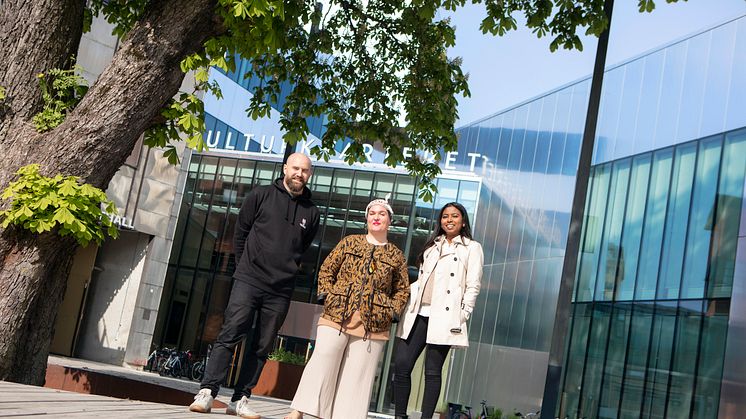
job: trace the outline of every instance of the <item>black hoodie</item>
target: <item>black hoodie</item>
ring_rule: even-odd
[[[301,195],[294,197],[285,188],[281,177],[271,185],[255,187],[246,197],[241,207],[235,229],[234,242],[237,266],[233,277],[274,294],[291,296],[294,286],[294,277],[304,252],[308,249],[318,229],[319,221],[319,210],[310,199],[312,193],[305,186]]]

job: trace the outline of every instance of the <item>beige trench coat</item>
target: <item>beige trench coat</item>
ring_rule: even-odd
[[[453,239],[454,247],[440,252],[446,237],[441,235],[436,241],[435,245],[426,250],[424,254],[424,261],[420,268],[418,280],[410,285],[410,298],[398,327],[397,336],[406,339],[410,333],[419,310],[426,281],[435,280],[434,284],[426,342],[430,344],[449,345],[459,347],[468,347],[468,339],[466,322],[470,317],[480,290],[483,267],[483,253],[481,245],[476,241],[459,236]],[[438,268],[431,279],[431,274],[436,267]]]

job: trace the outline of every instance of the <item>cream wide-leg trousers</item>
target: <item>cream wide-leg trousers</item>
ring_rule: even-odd
[[[370,400],[370,395],[380,357],[386,342],[381,340],[370,340],[348,335],[328,326],[318,326],[314,352],[305,368],[291,407],[305,414],[325,419],[366,419]]]

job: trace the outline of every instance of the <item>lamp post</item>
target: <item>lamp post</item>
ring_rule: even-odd
[[[554,419],[556,411],[562,377],[562,371],[570,312],[572,308],[572,298],[580,247],[581,233],[597,125],[608,43],[614,0],[605,0],[604,10],[608,23],[607,27],[599,36],[584,130],[581,146],[569,227],[568,237],[563,264],[555,319],[551,343],[540,419]]]

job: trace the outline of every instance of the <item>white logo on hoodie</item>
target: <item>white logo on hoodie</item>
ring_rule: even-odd
[[[300,227],[304,229],[306,229],[306,220],[307,219],[303,218],[300,224]]]

